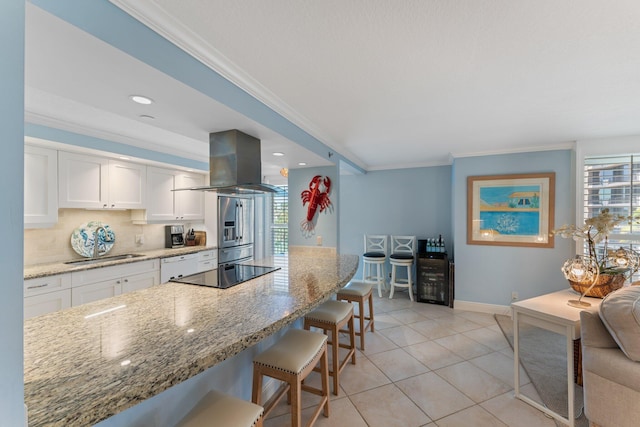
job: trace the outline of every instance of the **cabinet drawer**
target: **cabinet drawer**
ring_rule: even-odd
[[[205,261],[215,259],[217,260],[217,250],[205,250],[207,251],[202,251],[198,253],[198,260],[201,261]]]
[[[71,288],[71,274],[61,274],[59,275],[55,275],[32,279],[24,280],[24,296],[26,297]]]
[[[217,260],[213,259],[215,260],[199,261],[198,264],[198,269],[197,271],[198,273],[215,269],[218,267],[217,262]]]
[[[71,289],[65,289],[47,293],[45,294],[31,296],[24,298],[24,318],[25,320],[29,318],[53,312],[71,307]]]
[[[159,270],[159,263],[158,259],[153,259],[151,260],[136,262],[81,271],[71,273],[71,282],[74,288],[75,287],[121,277],[138,274],[150,271]]]

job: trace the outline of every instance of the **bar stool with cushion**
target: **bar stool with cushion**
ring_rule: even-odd
[[[339,376],[350,358],[353,365],[356,363],[355,347],[355,335],[353,309],[352,304],[340,301],[330,300],[322,304],[314,310],[306,315],[304,319],[304,329],[308,330],[312,327],[323,329],[326,335],[331,330],[331,340],[327,342],[332,346],[332,367],[329,372],[329,376],[333,377],[333,394],[339,395]],[[346,324],[348,328],[350,340],[350,345],[344,344],[339,342],[339,331],[345,327]],[[344,348],[348,349],[347,354],[341,362],[339,359],[339,348]]]
[[[258,405],[230,396],[224,394],[214,390],[210,390],[185,417],[175,427],[261,427],[263,424],[263,408]]]
[[[265,418],[287,392],[288,401],[291,405],[291,427],[300,427],[302,422],[301,413],[301,394],[302,390],[321,396],[321,400],[307,426],[311,426],[317,419],[322,410],[325,417],[329,417],[329,396],[327,348],[327,338],[324,334],[296,329],[291,329],[275,344],[254,358],[253,363],[253,375],[252,402],[258,405],[262,405],[262,389],[263,375],[282,381],[284,384],[264,406]],[[317,389],[303,384],[303,380],[313,371],[318,362],[320,363],[321,389]]]
[[[382,297],[382,288],[386,289],[385,272],[385,265],[387,257],[387,235],[364,235],[364,242],[363,267],[363,282],[377,284],[379,297]],[[375,274],[372,272],[375,266]]]
[[[415,249],[415,236],[391,236],[391,243],[392,249],[390,257],[389,257],[392,268],[392,275],[390,285],[391,288],[389,298],[393,298],[395,287],[402,288],[408,288],[410,299],[413,302],[413,286],[412,273],[414,261]],[[398,279],[396,275],[398,267],[406,267],[407,271],[407,279]]]
[[[365,334],[367,329],[374,333],[374,312],[372,294],[372,284],[353,281],[337,292],[336,299],[342,301],[354,302],[358,304],[358,314],[353,316],[359,320],[359,330],[355,332],[355,335],[360,337],[360,350],[365,351]],[[368,307],[369,315],[365,316],[365,304],[368,300]]]

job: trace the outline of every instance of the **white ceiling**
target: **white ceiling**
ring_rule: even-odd
[[[370,170],[449,163],[456,156],[558,148],[576,140],[640,134],[640,3],[636,0],[518,0],[348,0],[242,0],[110,0],[205,63],[362,168]],[[56,120],[148,142],[153,134],[153,143],[194,156],[206,155],[207,133],[236,127],[258,136],[269,149],[280,144],[283,150],[292,150],[291,142],[220,104],[33,7],[27,7],[27,114],[42,121]],[[136,116],[148,110],[133,105],[125,98],[133,91],[145,93],[159,101],[149,108],[156,120],[146,122]],[[307,155],[310,166],[327,162],[301,148],[286,164],[272,164],[269,174],[282,166],[293,167]],[[221,114],[204,114],[214,109]]]

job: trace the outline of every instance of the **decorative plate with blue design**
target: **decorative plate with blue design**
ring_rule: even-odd
[[[115,242],[115,234],[108,224],[105,224],[100,221],[90,221],[80,226],[73,231],[71,237],[71,245],[75,252],[84,257],[91,258],[94,253],[94,240],[97,231],[97,237],[98,251],[99,255],[103,255],[110,251]]]

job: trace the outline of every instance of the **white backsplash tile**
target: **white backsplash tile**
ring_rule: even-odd
[[[30,229],[24,231],[24,266],[57,262],[75,259],[80,257],[72,248],[70,242],[71,235],[74,229],[90,220],[98,220],[108,224],[116,235],[116,241],[109,255],[114,255],[133,252],[141,252],[148,250],[160,249],[164,247],[164,225],[159,224],[145,225],[132,224],[130,211],[108,211],[76,209],[60,209],[58,222],[54,227],[42,229]],[[137,234],[144,234],[144,245],[139,245],[134,241]],[[196,224],[189,225],[189,227],[196,226]]]

